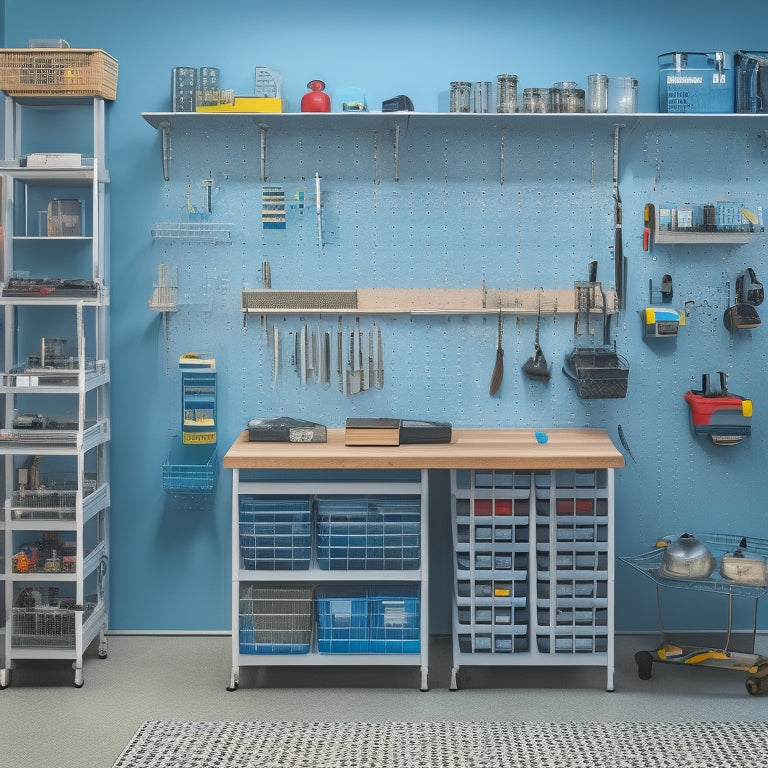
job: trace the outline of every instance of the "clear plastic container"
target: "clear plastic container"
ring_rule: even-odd
[[[636,113],[638,110],[638,80],[631,77],[611,77],[609,80],[608,93],[608,112],[613,113]]]

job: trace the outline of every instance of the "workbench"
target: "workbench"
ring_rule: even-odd
[[[223,459],[223,466],[232,470],[232,672],[229,690],[238,688],[240,666],[298,665],[418,665],[422,690],[428,689],[428,470],[451,470],[454,556],[481,557],[464,571],[457,559],[454,628],[454,668],[450,687],[455,688],[460,663],[606,665],[609,691],[613,686],[613,469],[624,466],[624,459],[603,429],[453,429],[451,443],[389,446],[345,446],[343,429],[329,429],[326,443],[249,442],[247,430],[240,434]],[[280,562],[266,568],[244,568],[241,543],[243,502],[296,498],[323,499],[418,499],[419,527],[417,568],[384,567],[343,569],[319,568],[315,552],[298,570],[283,569]],[[243,589],[289,584],[318,588],[332,585],[349,588],[364,585],[415,588],[419,598],[418,638],[395,652],[319,653],[315,639],[297,652],[243,649]],[[560,599],[557,585],[566,575],[554,567],[555,553],[561,561],[563,545],[570,553],[600,550],[599,565],[586,572],[587,580],[600,587],[600,596],[593,598],[600,617],[599,641],[585,647],[585,638],[596,636],[591,624],[566,651],[556,616],[561,607],[569,607],[575,627],[585,609],[575,593]],[[539,635],[538,650],[520,650],[520,626],[511,615],[524,603],[528,638]],[[551,546],[553,567],[545,569],[552,589],[551,597],[540,598],[543,571],[533,566]],[[545,603],[551,610],[551,628],[537,626],[532,617]],[[515,585],[511,591],[501,587],[478,600],[474,587],[496,583]],[[576,534],[571,543],[561,543],[566,519],[576,531],[600,531],[594,535]],[[583,586],[585,574],[569,568],[572,584]],[[489,629],[490,647],[474,642],[486,634],[481,629]],[[472,530],[471,541],[459,541],[460,533]],[[526,507],[510,514],[513,499]],[[468,627],[461,624],[467,608],[472,616]],[[547,530],[547,542],[536,541]],[[512,542],[513,528],[521,540]],[[467,602],[465,588],[472,590]]]

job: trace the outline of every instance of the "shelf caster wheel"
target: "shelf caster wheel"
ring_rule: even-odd
[[[229,692],[233,692],[237,690],[239,688],[239,684],[235,683],[234,685],[230,685],[225,688]]]
[[[757,677],[749,676],[746,681],[746,690],[751,695],[757,695],[768,691],[768,684],[765,677]]]
[[[101,650],[101,648],[98,652],[98,658],[101,659],[106,659],[108,655],[107,651],[105,650]]]
[[[77,689],[79,689],[83,687],[84,683],[82,680],[78,682],[77,681],[74,683],[74,687]]]
[[[642,680],[646,680],[651,679],[653,659],[651,655],[648,651],[640,651],[635,654],[635,661],[637,665],[638,677]]]

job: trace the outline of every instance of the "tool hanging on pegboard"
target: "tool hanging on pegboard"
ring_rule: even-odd
[[[622,204],[619,187],[619,165],[620,131],[622,125],[616,124],[614,128],[613,169],[613,193],[615,205],[614,238],[615,282],[615,286],[619,309],[623,309],[626,304],[626,260],[623,253],[622,230]]]
[[[382,389],[384,385],[384,354],[381,328],[374,325],[374,329],[366,330],[361,327],[360,318],[356,317],[354,327],[350,330],[346,330],[339,315],[336,332],[336,342],[334,346],[332,331],[319,325],[314,329],[305,323],[294,334],[294,344],[292,363],[301,384],[304,388],[311,383],[319,384],[324,390],[330,388],[333,370],[335,370],[339,392],[350,397],[372,389]],[[277,382],[279,362],[279,333],[276,326],[268,337],[268,347],[273,353],[273,389]]]

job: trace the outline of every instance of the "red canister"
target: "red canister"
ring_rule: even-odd
[[[324,91],[325,87],[325,83],[321,80],[316,79],[309,82],[307,87],[311,90],[302,96],[301,105],[301,112],[330,112],[331,107],[330,98]]]

